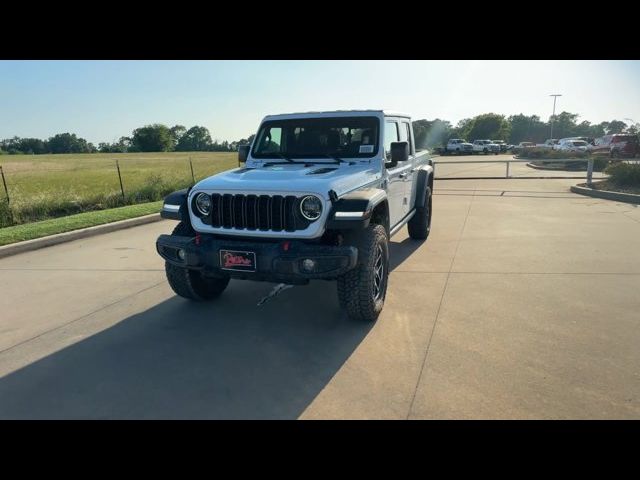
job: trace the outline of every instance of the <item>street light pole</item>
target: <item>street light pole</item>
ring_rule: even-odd
[[[562,96],[562,94],[553,94],[549,96],[555,97],[554,98],[553,109],[553,111],[551,119],[551,134],[550,138],[552,142],[552,149],[554,149],[553,136],[553,128],[555,116],[555,112],[556,102],[558,96]]]

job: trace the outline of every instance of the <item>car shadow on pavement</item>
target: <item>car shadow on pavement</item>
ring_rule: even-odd
[[[35,362],[0,379],[0,419],[19,418],[72,419],[81,418],[158,419],[297,418],[332,378],[371,329],[372,324],[349,320],[339,308],[334,283],[321,281],[287,290],[263,306],[256,307],[257,300],[270,291],[274,284],[232,281],[229,287],[218,300],[210,303],[193,303],[178,297],[172,297],[139,314],[131,316],[104,330]]]
[[[400,241],[394,241],[393,238],[389,244],[389,261],[390,271],[394,270],[405,262],[414,252],[429,240],[415,240],[408,237]]]
[[[0,419],[288,419],[297,418],[317,396],[368,334],[373,324],[349,320],[338,305],[335,282],[315,281],[307,286],[297,286],[284,291],[261,307],[257,307],[258,300],[270,292],[274,284],[232,281],[221,297],[214,302],[195,303],[173,296],[141,313],[122,319],[112,326],[20,369],[0,379]],[[390,244],[392,268],[402,263],[422,242],[406,241]]]

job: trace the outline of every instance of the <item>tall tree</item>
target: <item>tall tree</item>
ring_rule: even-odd
[[[17,144],[18,150],[26,154],[42,154],[47,152],[47,147],[46,143],[42,140],[37,138],[21,138]]]
[[[508,118],[511,128],[509,139],[509,143],[513,144],[517,144],[521,142],[531,142],[538,143],[543,141],[548,137],[549,133],[548,125],[540,120],[540,117],[536,115],[529,116],[522,114],[513,115]]]
[[[89,153],[91,150],[86,140],[82,138],[77,137],[76,134],[62,133],[49,138],[47,142],[48,151],[55,154],[60,153]]]
[[[144,152],[154,152],[169,151],[173,149],[173,138],[170,130],[166,125],[160,124],[152,124],[134,130],[132,136],[131,142],[134,150]]]
[[[621,133],[627,128],[627,124],[625,122],[617,120],[612,120],[611,122],[607,122],[607,126],[606,131],[607,134],[617,134]]]
[[[198,126],[193,126],[182,135],[175,150],[182,151],[206,151],[211,149],[212,145],[212,140],[209,131],[206,127]]]
[[[509,136],[511,126],[504,116],[493,113],[488,113],[474,117],[469,123],[465,125],[465,136],[468,140],[487,139],[506,140]]]
[[[576,121],[579,115],[564,111],[554,117],[550,117],[549,124],[553,119],[553,136],[558,139],[576,136],[576,130],[577,128]]]
[[[173,142],[173,148],[175,149],[179,141],[182,136],[186,132],[186,128],[184,126],[180,125],[174,125],[170,130]]]
[[[451,126],[450,122],[436,118],[435,120],[431,121],[425,119],[413,121],[414,135],[416,148],[429,148],[446,143],[451,132]]]

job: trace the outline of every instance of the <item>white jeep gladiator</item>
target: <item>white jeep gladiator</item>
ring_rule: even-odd
[[[180,221],[171,235],[160,235],[156,243],[158,253],[164,258],[168,282],[176,294],[195,301],[214,299],[224,291],[231,278],[275,282],[287,285],[307,284],[312,279],[336,280],[339,302],[350,318],[371,321],[376,320],[383,307],[389,275],[389,239],[406,224],[411,239],[425,240],[430,232],[434,167],[427,151],[416,151],[411,119],[408,115],[379,110],[301,113],[267,116],[262,122],[251,146],[239,147],[239,160],[245,165],[207,178],[190,188],[172,193],[165,199],[161,217]]]

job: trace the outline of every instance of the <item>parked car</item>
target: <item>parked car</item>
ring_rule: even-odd
[[[485,154],[493,153],[496,155],[500,153],[500,147],[498,144],[494,143],[490,140],[474,140],[472,147],[472,154]]]
[[[582,140],[572,139],[562,139],[559,143],[556,148],[559,150],[571,152],[589,152],[589,145],[586,141]]]
[[[529,148],[535,148],[535,143],[531,142],[520,142],[518,145],[512,146],[511,151],[515,154],[519,153],[523,150]]]
[[[442,153],[445,155],[452,154],[471,154],[473,150],[472,144],[467,142],[463,139],[450,139]]]
[[[232,278],[279,283],[270,296],[290,285],[306,285],[313,279],[336,280],[339,304],[354,320],[375,321],[383,308],[391,268],[389,240],[406,225],[411,239],[425,240],[430,232],[434,167],[428,151],[416,149],[411,116],[387,111],[364,110],[302,113],[266,116],[263,120],[252,144],[239,147],[238,158],[244,166],[205,178],[190,188],[174,192],[165,198],[161,216],[179,222],[171,235],[160,235],[156,243],[157,251],[165,261],[167,281],[177,295],[196,301],[213,300],[223,293]]]
[[[510,146],[503,140],[492,140],[492,143],[499,145],[500,149],[500,152],[505,153],[503,152],[507,152]]]
[[[595,139],[594,145],[590,147],[589,151],[595,155],[608,156],[612,158],[621,157],[633,157],[640,154],[640,147],[637,135],[627,134],[611,134]]]
[[[581,136],[577,137],[570,137],[564,138],[559,140],[560,143],[564,141],[571,140],[578,140],[585,141],[588,145],[593,145],[594,141],[594,138],[590,137]]]
[[[547,139],[544,143],[538,144],[537,143],[536,147],[543,148],[549,148],[553,149],[559,144],[559,140],[557,139]]]

